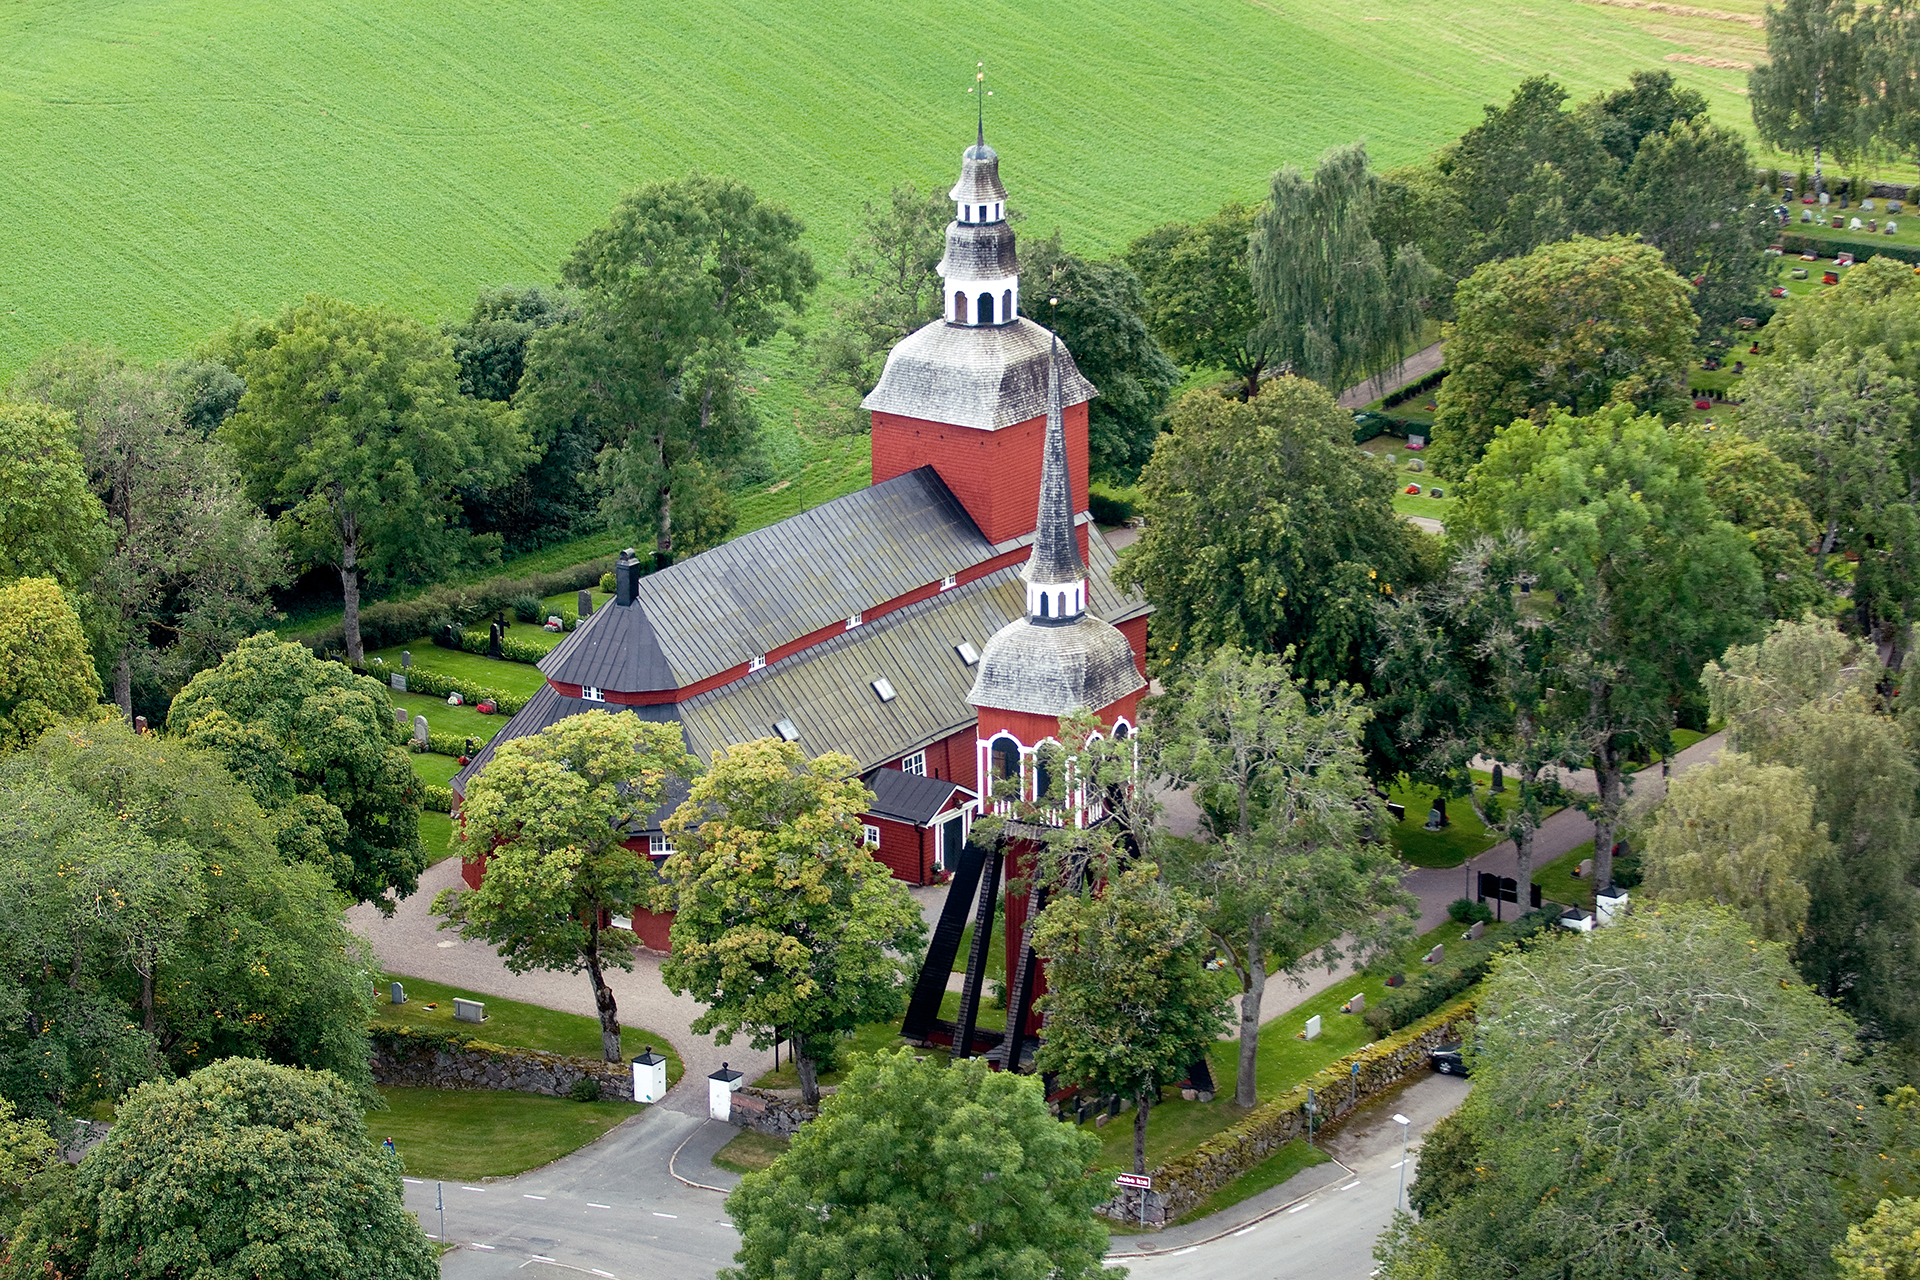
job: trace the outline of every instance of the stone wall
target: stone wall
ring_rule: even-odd
[[[733,1093],[730,1118],[734,1124],[779,1138],[789,1139],[805,1124],[817,1117],[817,1108],[808,1106],[795,1098],[784,1097],[772,1092],[750,1087],[745,1087]]]
[[[565,1097],[577,1082],[588,1077],[600,1081],[602,1100],[633,1100],[633,1073],[627,1064],[500,1046],[432,1031],[423,1033],[403,1028],[376,1028],[372,1034],[372,1074],[377,1084],[405,1087],[509,1090]]]
[[[1246,1118],[1167,1165],[1150,1171],[1155,1188],[1148,1198],[1147,1223],[1153,1226],[1190,1209],[1307,1131],[1307,1105],[1310,1088],[1320,1109],[1315,1132],[1322,1132],[1351,1111],[1429,1065],[1431,1053],[1438,1045],[1461,1038],[1473,1020],[1472,1001],[1468,999],[1453,1003],[1406,1028],[1342,1058],[1294,1090],[1247,1113]],[[1129,1192],[1110,1199],[1097,1210],[1115,1219],[1140,1222],[1140,1194]]]

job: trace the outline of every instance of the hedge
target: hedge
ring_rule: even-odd
[[[361,639],[366,648],[382,648],[427,637],[449,622],[462,626],[510,609],[515,598],[529,594],[545,598],[558,592],[594,587],[611,567],[611,557],[548,573],[490,579],[474,585],[431,587],[412,599],[380,602],[363,607],[360,616]],[[302,641],[317,654],[345,648],[343,627],[336,626]]]
[[[1419,1020],[1471,988],[1486,976],[1496,955],[1507,946],[1533,936],[1557,922],[1559,911],[1545,909],[1526,913],[1501,930],[1470,942],[1446,944],[1442,961],[1409,979],[1403,986],[1389,989],[1381,1000],[1365,1009],[1363,1016],[1376,1035],[1384,1035]]]
[[[548,649],[527,642],[509,631],[501,636],[501,656],[503,660],[535,665],[547,655]],[[459,650],[484,657],[489,654],[491,643],[491,631],[464,630],[457,633]]]
[[[1779,242],[1785,255],[1798,256],[1811,252],[1822,257],[1830,258],[1847,251],[1854,255],[1856,262],[1862,262],[1877,256],[1885,256],[1904,263],[1920,265],[1920,246],[1833,237],[1819,237],[1787,232],[1781,236]]]
[[[427,753],[444,755],[457,759],[467,753],[465,745],[468,739],[467,735],[434,732],[430,730],[426,748]],[[476,751],[492,740],[494,734],[485,738],[473,737]]]
[[[453,795],[449,787],[429,784],[424,787],[421,808],[423,812],[451,813],[454,805]]]
[[[520,710],[528,700],[527,696],[482,686],[419,666],[404,671],[382,664],[354,669],[389,684],[392,674],[404,674],[408,692],[441,698],[456,692],[460,693],[465,704],[474,705],[484,700],[492,700],[500,714],[511,715]]]

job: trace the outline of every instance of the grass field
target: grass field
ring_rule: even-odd
[[[509,1176],[550,1162],[591,1142],[627,1118],[642,1113],[644,1107],[628,1102],[583,1102],[510,1091],[413,1088],[381,1088],[389,1109],[367,1115],[369,1135],[375,1142],[391,1137],[410,1177],[460,1181]]]
[[[956,8],[774,0],[555,8],[529,0],[431,0],[400,7],[355,0],[286,7],[217,0],[137,0],[117,6],[21,4],[0,15],[1,138],[14,176],[0,204],[0,371],[68,338],[107,340],[143,357],[180,353],[240,313],[268,313],[313,290],[392,304],[431,321],[463,314],[482,285],[551,281],[565,252],[631,186],[698,168],[735,175],[802,215],[824,276],[835,277],[860,206],[902,180],[946,187],[972,129],[971,63],[990,60],[989,130],[1030,236],[1061,228],[1070,248],[1109,253],[1159,222],[1209,213],[1230,197],[1259,198],[1270,171],[1363,136],[1383,167],[1420,159],[1454,138],[1529,73],[1551,72],[1579,96],[1622,84],[1630,70],[1662,66],[1709,97],[1715,120],[1749,131],[1743,70],[1761,51],[1760,0],[1716,0],[1725,20],[1629,0],[1522,5],[1496,0],[1388,0],[1334,8],[1304,0],[1048,0]]]

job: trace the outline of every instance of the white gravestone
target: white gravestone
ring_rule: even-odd
[[[427,747],[429,739],[429,725],[425,715],[415,715],[413,725],[414,743],[421,748]]]
[[[485,1021],[484,1003],[455,997],[454,1004],[454,1016],[456,1020],[477,1023]]]
[[[1321,1034],[1322,1026],[1320,1015],[1315,1015],[1306,1020],[1304,1038],[1308,1040],[1313,1040]]]

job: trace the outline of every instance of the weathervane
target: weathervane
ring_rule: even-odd
[[[976,62],[976,84],[970,87],[968,93],[977,95],[977,139],[979,145],[984,145],[984,96],[992,96],[993,91],[984,89],[984,62]]]

